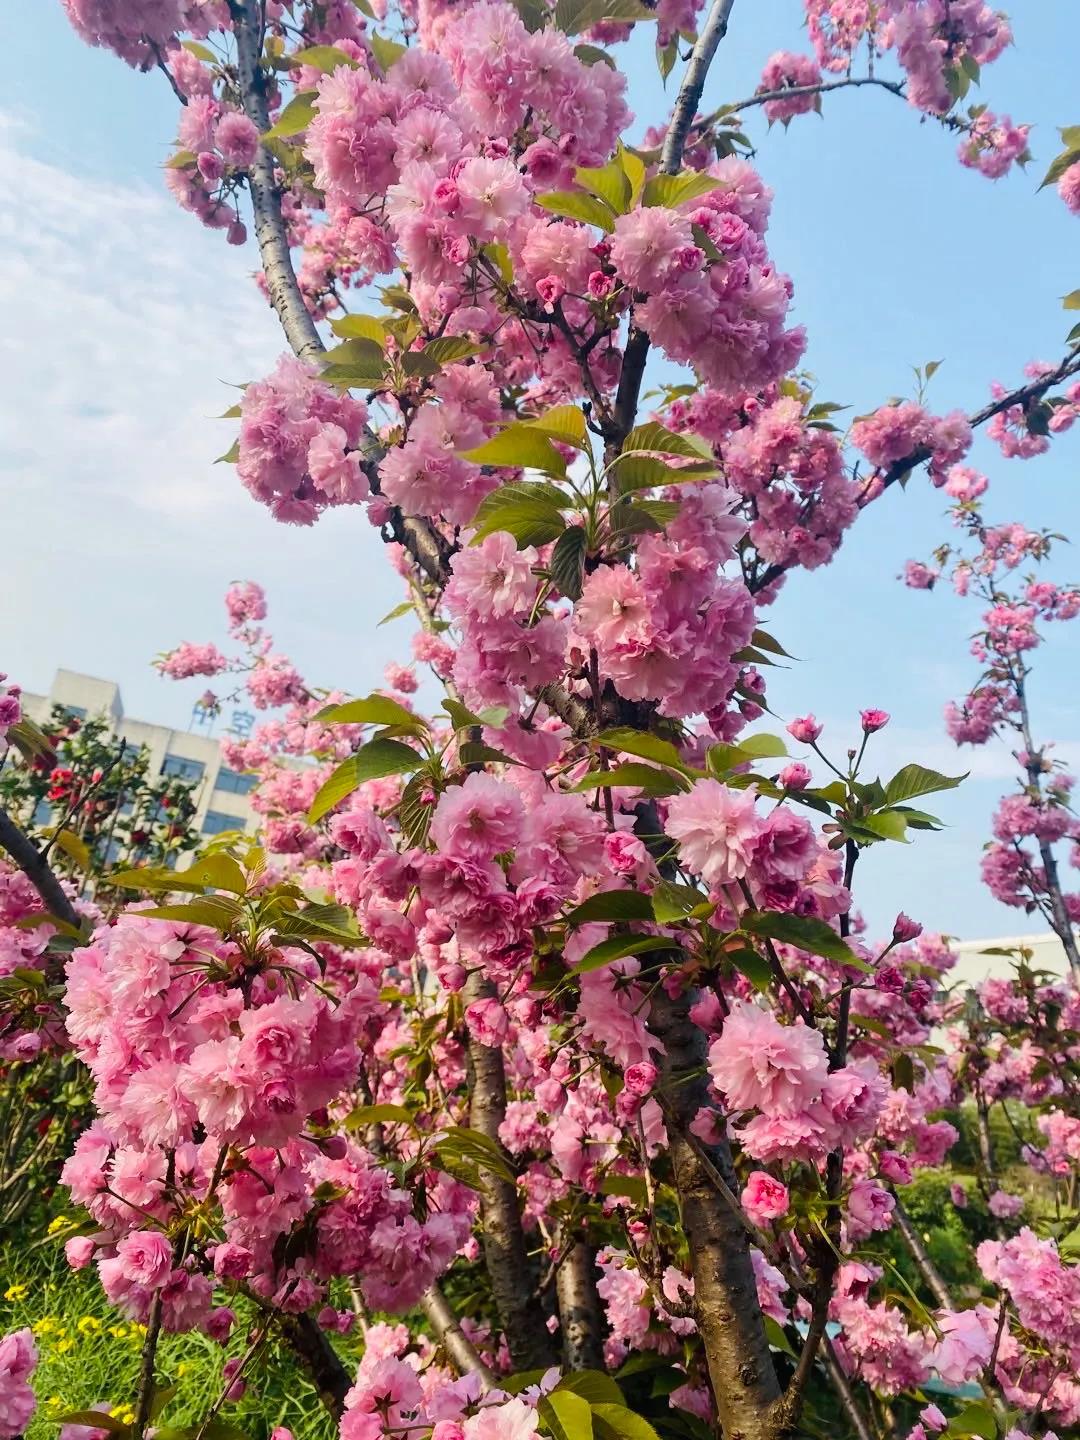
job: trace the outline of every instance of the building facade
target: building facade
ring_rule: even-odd
[[[150,774],[176,775],[195,783],[193,797],[198,804],[193,825],[206,837],[233,829],[255,830],[257,818],[248,798],[256,777],[231,770],[222,761],[220,742],[211,735],[189,731],[180,731],[129,717],[124,712],[118,683],[60,669],[47,696],[24,692],[22,698],[24,713],[39,724],[49,719],[53,706],[60,706],[79,718],[104,716],[116,736],[134,746],[145,746],[150,754]],[[252,717],[239,712],[234,718],[234,726],[248,727]]]

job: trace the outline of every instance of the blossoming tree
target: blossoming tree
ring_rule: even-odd
[[[103,913],[75,903],[8,817],[0,838],[15,866],[2,893],[11,945],[3,1044],[57,1022],[94,1079],[97,1120],[78,1140],[64,1179],[86,1216],[65,1241],[72,1266],[94,1265],[109,1300],[147,1327],[138,1395],[131,1427],[86,1412],[68,1418],[72,1440],[122,1428],[140,1440],[172,1393],[157,1364],[161,1330],[247,1331],[199,1437],[278,1341],[293,1347],[349,1440],[701,1439],[766,1440],[827,1425],[858,1437],[1003,1434],[1080,1423],[1080,1271],[1072,1262],[1077,1200],[1080,997],[1026,965],[976,998],[948,993],[949,948],[903,914],[880,944],[861,934],[853,901],[863,851],[937,827],[921,798],[959,782],[913,763],[876,777],[873,737],[889,716],[865,709],[856,745],[836,752],[811,714],[789,722],[789,742],[762,729],[768,664],[784,650],[759,619],[792,569],[826,565],[865,506],[922,467],[961,501],[973,427],[990,422],[1019,443],[1067,424],[1080,397],[1077,348],[970,416],[892,401],[840,434],[798,368],[806,337],[786,320],[793,287],[768,254],[769,189],[749,163],[741,116],[788,123],[844,87],[878,87],[957,134],[960,161],[993,179],[1027,157],[1027,128],[964,100],[1011,39],[1006,19],[978,0],[805,0],[812,55],[774,54],[747,99],[703,109],[711,63],[741,5],[690,0],[409,0],[393,10],[356,0],[63,0],[79,34],[171,84],[181,111],[166,181],[180,204],[237,244],[253,226],[265,292],[289,352],[242,396],[231,459],[250,494],[285,523],[312,525],[329,506],[351,505],[380,531],[420,624],[412,656],[441,682],[441,708],[417,709],[414,668],[392,666],[384,689],[361,700],[314,688],[272,647],[261,590],[240,584],[227,597],[234,654],[186,643],[161,662],[174,677],[235,675],[259,709],[284,711],[227,753],[230,766],[259,771],[263,844],[226,836],[182,874],[140,866],[110,878],[132,901]],[[943,1113],[968,1103],[1025,1128],[1026,1193],[1004,1190],[988,1148],[973,1178],[994,1226],[977,1250],[977,1285],[951,1290],[903,1207],[915,1172],[943,1164],[960,1136]],[[635,27],[654,27],[659,67],[678,84],[673,111],[633,147],[617,47]],[[1017,625],[988,593],[989,727],[1015,716]],[[14,1436],[26,1425],[33,1340],[18,1332],[0,1346],[0,1428]],[[1048,179],[1080,210],[1080,132],[1067,129]],[[1049,795],[1009,809],[1008,829],[1050,842]],[[651,409],[642,390],[653,355],[686,368]],[[1008,872],[1042,904],[1051,879],[1030,857]],[[1038,591],[1027,602],[1043,615],[1076,608],[1073,593]],[[899,1238],[917,1281],[905,1282],[890,1245]]]

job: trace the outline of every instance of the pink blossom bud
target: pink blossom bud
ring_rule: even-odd
[[[913,1177],[913,1169],[908,1159],[904,1156],[895,1151],[887,1150],[882,1152],[879,1164],[880,1173],[886,1179],[895,1184],[905,1185],[910,1183]]]
[[[894,965],[883,965],[877,972],[875,979],[876,988],[888,994],[902,994],[906,984],[906,976],[900,968]]]
[[[890,717],[888,713],[880,709],[868,709],[861,711],[861,724],[865,733],[870,734],[880,730],[888,724]]]
[[[748,1217],[756,1224],[765,1224],[786,1214],[789,1208],[790,1201],[788,1187],[765,1171],[752,1171],[741,1194],[742,1205]]]
[[[643,1097],[650,1093],[655,1083],[658,1074],[657,1067],[649,1062],[639,1062],[628,1067],[624,1073],[624,1082],[626,1087],[632,1094]]]
[[[241,220],[237,219],[229,224],[226,236],[227,243],[234,246],[241,246],[245,244],[247,240],[247,229]]]
[[[86,1267],[91,1261],[95,1247],[93,1239],[88,1236],[76,1236],[69,1239],[64,1246],[65,1256],[70,1267],[76,1270],[80,1270]]]
[[[800,791],[806,788],[811,782],[812,775],[807,766],[800,762],[792,762],[781,770],[778,775],[778,781],[785,789]]]
[[[953,1205],[959,1208],[966,1208],[968,1201],[967,1193],[963,1185],[957,1182],[950,1183],[950,1197]]]
[[[588,276],[587,288],[589,296],[595,300],[601,300],[611,293],[613,286],[613,279],[599,270],[595,270]]]
[[[948,1422],[946,1417],[936,1404],[929,1404],[919,1413],[919,1417],[923,1424],[932,1430],[937,1431],[945,1429]]]
[[[795,718],[787,727],[788,733],[801,743],[812,744],[817,740],[821,733],[823,728],[810,713],[808,716]]]
[[[913,940],[922,934],[923,926],[902,912],[897,916],[893,929],[893,938],[897,943],[901,943]]]
[[[431,1440],[464,1440],[464,1431],[461,1425],[455,1421],[447,1420],[440,1420],[434,1425]]]

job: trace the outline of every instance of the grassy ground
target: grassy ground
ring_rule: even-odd
[[[30,1248],[11,1241],[0,1249],[0,1335],[27,1325],[34,1331],[41,1359],[33,1381],[40,1405],[26,1440],[54,1440],[63,1414],[105,1402],[126,1422],[136,1397],[143,1327],[119,1319],[103,1297],[95,1271],[71,1272],[59,1247],[51,1244]],[[285,1353],[252,1373],[247,1394],[221,1408],[219,1420],[254,1440],[263,1440],[275,1426],[286,1425],[299,1440],[332,1440],[337,1430],[309,1383]],[[162,1426],[184,1428],[202,1420],[221,1394],[221,1368],[227,1357],[245,1352],[247,1331],[242,1314],[229,1344],[223,1348],[200,1334],[163,1335],[158,1351],[158,1379],[178,1388],[159,1419]]]

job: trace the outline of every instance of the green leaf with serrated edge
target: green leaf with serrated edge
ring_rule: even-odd
[[[93,862],[90,851],[84,840],[72,831],[67,829],[62,829],[55,835],[54,844],[62,851],[78,866],[84,870],[88,870]]]
[[[399,58],[406,52],[406,47],[390,40],[373,31],[368,34],[369,41],[373,55],[384,76]]]
[[[331,810],[361,784],[369,780],[413,771],[423,763],[423,757],[410,747],[392,739],[375,739],[339,765],[315,795],[307,816],[308,824],[314,824]]]
[[[1059,131],[1063,144],[1071,150],[1080,150],[1080,125],[1061,128]]]
[[[582,592],[583,571],[587,545],[586,531],[577,524],[564,530],[553,549],[548,569],[551,579],[559,594],[573,601],[579,600]]]
[[[329,74],[342,65],[352,68],[359,68],[359,63],[345,52],[333,46],[325,45],[315,45],[294,53],[289,59],[292,66],[308,66]]]
[[[723,181],[698,172],[673,176],[657,175],[647,181],[643,189],[642,204],[647,207],[659,206],[673,208],[698,198],[723,185]]]
[[[639,521],[662,530],[674,520],[681,508],[680,501],[643,498],[637,499],[620,514],[620,528],[625,528],[625,512],[629,515],[632,528],[636,528]]]
[[[616,215],[623,215],[629,210],[632,193],[631,183],[622,166],[617,159],[600,168],[577,167],[574,178],[577,184],[605,202]]]
[[[484,1133],[468,1127],[456,1127],[440,1140],[435,1148],[439,1155],[457,1157],[470,1161],[482,1170],[486,1170],[511,1183],[516,1183],[516,1176],[498,1143]]]
[[[354,368],[377,375],[381,374],[385,363],[383,347],[375,338],[352,337],[344,340],[338,345],[326,351],[322,358],[325,364],[331,366]]]
[[[549,1394],[541,1401],[540,1412],[547,1421],[555,1440],[593,1440],[592,1410],[588,1401],[569,1390],[557,1389]]]
[[[407,614],[415,614],[415,607],[411,601],[404,601],[389,612],[378,622],[378,627],[384,625]]]
[[[639,202],[647,174],[647,168],[643,159],[634,151],[626,147],[620,142],[617,151],[617,157],[630,181],[631,187],[631,205],[636,206]]]
[[[415,1126],[415,1118],[409,1110],[402,1106],[391,1104],[374,1104],[356,1107],[346,1117],[344,1123],[347,1130],[354,1132],[370,1125],[381,1124],[403,1124],[411,1127]]]
[[[76,1410],[55,1417],[56,1423],[88,1427],[99,1429],[115,1434],[127,1434],[130,1428],[121,1421],[105,1411],[91,1410]]]
[[[457,752],[460,765],[464,768],[474,767],[488,763],[499,763],[518,766],[521,762],[505,752],[483,742],[467,741],[459,743]]]
[[[206,926],[219,931],[225,931],[235,922],[241,913],[241,908],[237,901],[224,896],[204,896],[183,904],[167,905],[139,910],[140,915],[149,918],[157,918],[187,924]]]
[[[425,344],[421,353],[441,366],[459,361],[481,353],[486,348],[463,337],[451,336],[433,338]]]
[[[644,1207],[648,1198],[645,1183],[641,1177],[610,1173],[602,1178],[599,1185],[600,1193],[615,1197],[624,1197],[634,1204]]]
[[[183,872],[185,880],[201,884],[208,888],[214,887],[228,890],[237,895],[244,895],[248,887],[247,879],[239,863],[228,854],[218,852],[200,857]],[[243,829],[243,822],[238,817],[237,828]]]
[[[589,439],[584,415],[578,406],[572,405],[556,406],[538,416],[521,421],[520,423],[545,435],[552,439],[585,450],[589,449]]]
[[[556,1387],[557,1391],[571,1391],[586,1400],[592,1405],[602,1403],[621,1405],[625,1403],[622,1391],[611,1377],[602,1371],[586,1369],[565,1375]]]
[[[715,463],[707,445],[688,436],[675,433],[657,422],[647,422],[632,429],[625,440],[620,454],[612,463],[618,465],[624,456],[637,452],[652,452],[677,455],[694,460],[706,460]]]
[[[1041,189],[1056,183],[1069,168],[1080,159],[1080,148],[1067,150],[1056,157],[1049,167],[1045,176],[1039,188]]]
[[[330,327],[334,334],[344,339],[355,339],[371,341],[381,351],[385,349],[386,329],[382,322],[374,317],[358,314],[350,314],[330,320]]]
[[[300,133],[306,129],[315,116],[314,103],[317,98],[317,91],[300,91],[283,109],[278,119],[266,133],[263,138],[287,138]]]
[[[763,992],[768,989],[774,978],[770,967],[766,959],[756,951],[748,946],[724,951],[724,959],[735,969],[746,976],[757,991]]]
[[[661,881],[654,890],[652,896],[653,912],[657,922],[663,924],[676,923],[686,919],[701,905],[707,903],[707,896],[690,886],[665,881]]]
[[[480,465],[534,469],[556,476],[565,474],[565,463],[549,438],[534,427],[515,422],[478,447],[460,453],[461,458]]]
[[[683,792],[689,787],[686,780],[668,770],[644,764],[626,763],[615,766],[608,770],[593,770],[578,780],[572,788],[573,793],[585,793],[596,789],[618,787],[642,791],[654,795],[670,795]]]
[[[236,464],[239,458],[239,443],[236,439],[226,452],[217,458],[214,463],[223,463]]]
[[[201,892],[204,887],[200,882],[186,880],[183,872],[178,872],[162,867],[147,867],[143,868],[120,870],[112,873],[107,877],[110,887],[149,892]]]
[[[471,543],[478,544],[489,534],[504,530],[514,536],[519,548],[545,544],[557,538],[567,526],[559,506],[547,492],[550,487],[524,482],[509,484],[490,494],[482,501],[472,521],[474,532]],[[556,492],[562,505],[569,504],[567,498]]]
[[[769,632],[757,627],[753,632],[751,638],[751,643],[760,650],[786,658],[793,658],[775,638]]]
[[[601,745],[611,750],[637,756],[672,768],[685,775],[690,775],[694,773],[685,763],[674,745],[670,742],[652,734],[631,729],[619,727],[602,732],[592,743]]]
[[[907,843],[907,821],[904,815],[898,811],[884,811],[863,816],[850,823],[881,839]]]
[[[597,226],[609,234],[614,230],[616,217],[613,211],[601,200],[584,192],[560,191],[535,197],[535,202],[550,213]]]
[[[593,1414],[620,1440],[660,1440],[658,1433],[648,1420],[624,1406],[605,1403],[601,1403],[593,1405]]]
[[[884,787],[884,800],[891,805],[922,795],[955,788],[967,777],[968,771],[959,776],[951,777],[915,764],[911,764],[902,768]]]
[[[414,846],[422,846],[426,843],[434,808],[431,802],[431,775],[425,771],[413,775],[404,788],[396,812],[399,825],[408,842]]]
[[[741,929],[750,935],[772,939],[856,968],[869,969],[851,950],[841,937],[824,921],[811,917],[778,912],[748,911],[741,917]]]
[[[649,897],[636,891],[624,890],[602,891],[573,908],[565,918],[571,927],[579,927],[588,923],[653,919],[653,909]]]
[[[641,453],[631,453],[618,457],[619,463],[608,472],[616,481],[620,492],[698,483],[717,474],[715,464],[702,461],[689,464],[683,467],[670,466],[654,456]]]
[[[626,936],[614,936],[594,946],[577,962],[570,967],[570,973],[576,975],[588,973],[601,968],[619,959],[656,950],[671,950],[672,940],[661,937],[638,935]]]
[[[324,724],[370,724],[382,726],[392,725],[424,730],[427,726],[416,714],[388,696],[373,694],[365,698],[356,699],[328,706],[318,712],[313,718]]]

